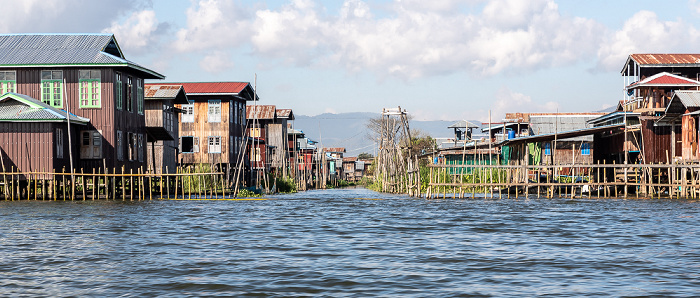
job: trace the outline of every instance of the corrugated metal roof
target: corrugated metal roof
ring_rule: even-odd
[[[676,65],[681,64],[683,65],[696,64],[700,66],[700,54],[631,54],[630,58],[640,65]]]
[[[632,89],[645,86],[700,86],[700,81],[695,80],[683,77],[666,72],[661,72],[663,73],[656,74],[638,82],[633,83],[626,88],[628,89]]]
[[[353,162],[357,161],[357,157],[344,157],[343,160],[343,162]]]
[[[187,94],[222,94],[237,95],[245,89],[250,83],[244,82],[190,82],[172,83],[160,83],[157,85],[181,85],[184,89]]]
[[[324,148],[325,153],[326,152],[339,153],[344,153],[346,152],[346,148],[342,147],[331,147],[329,148]]]
[[[265,119],[274,120],[276,113],[276,105],[248,105],[246,111],[246,117],[248,120],[253,119]]]
[[[690,90],[684,91],[680,91],[680,90],[675,92],[673,97],[672,100],[673,102],[673,99],[678,98],[685,107],[687,108],[691,107],[696,108],[700,107],[700,91]]]
[[[460,120],[462,121],[458,121],[447,127],[450,128],[466,128],[464,127],[471,128],[477,128],[481,127],[477,125],[465,120]]]
[[[568,131],[574,131],[588,128],[587,122],[592,119],[598,118],[600,115],[589,115],[573,116],[561,117],[557,115],[552,115],[550,116],[530,116],[530,122],[529,120],[530,129],[533,135],[542,135],[551,134]],[[580,140],[592,141],[592,136],[585,136],[575,139]]]
[[[0,67],[10,67],[40,65],[49,66],[53,65],[57,66],[112,65],[119,65],[131,67],[150,75],[145,78],[162,79],[164,76],[135,63],[125,59],[113,35],[109,34],[0,34]]]
[[[182,85],[171,85],[149,84],[145,84],[144,97],[146,100],[167,99],[175,99],[175,104],[187,104],[187,98]]]
[[[26,95],[14,93],[6,93],[0,97],[0,121],[8,121],[41,122],[45,121],[54,122],[62,122],[66,120],[66,111],[57,109],[33,98]],[[91,120],[69,113],[71,123],[86,124]]]
[[[293,117],[292,109],[277,109],[276,112],[276,116],[279,118],[286,118],[290,120],[294,120],[294,115]]]

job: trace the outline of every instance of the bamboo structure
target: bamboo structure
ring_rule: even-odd
[[[597,164],[523,165],[461,165],[429,164],[428,188],[417,196],[428,198],[461,198],[471,191],[471,198],[494,196],[496,190],[498,198],[537,196],[576,198],[605,198],[618,197],[641,198],[681,198],[694,199],[700,197],[700,164]]]
[[[420,191],[420,174],[416,157],[411,156],[412,142],[406,110],[399,109],[383,109],[382,113],[381,130],[379,145],[379,151],[377,155],[377,169],[374,178],[380,180],[380,184],[383,192],[394,193],[405,193],[417,196]]]

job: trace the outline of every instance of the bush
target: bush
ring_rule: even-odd
[[[292,178],[276,178],[275,181],[277,189],[277,192],[282,193],[292,193],[297,192],[296,184]]]

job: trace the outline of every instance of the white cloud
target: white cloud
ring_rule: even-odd
[[[661,21],[654,12],[648,11],[640,11],[627,20],[621,29],[608,36],[607,41],[603,43],[598,52],[598,68],[613,71],[619,71],[622,67],[627,56],[634,53],[680,52],[689,51],[696,52],[700,44],[700,33],[697,29],[681,20],[675,21]]]
[[[100,28],[109,27],[111,22],[120,18],[131,11],[143,8],[148,3],[133,0],[119,1],[51,0],[33,0],[11,1],[4,0],[0,2],[3,13],[3,20],[0,24],[0,32],[7,33],[61,32],[94,32]]]
[[[494,96],[495,100],[491,108],[491,118],[493,122],[497,122],[504,118],[506,113],[513,112],[556,112],[559,106],[559,104],[555,102],[547,102],[542,104],[534,102],[530,96],[520,93],[515,92],[506,87],[503,87],[498,90]],[[488,121],[488,116],[482,116],[480,120],[485,122]]]
[[[467,72],[477,75],[492,75],[508,71],[526,71],[543,67],[571,64],[595,55],[604,28],[593,20],[561,16],[553,0],[493,0],[484,5],[482,10],[473,15],[458,8],[468,6],[475,9],[480,0],[442,0],[430,3],[414,0],[397,0],[387,7],[389,13],[375,14],[371,5],[361,0],[345,0],[337,14],[328,14],[324,8],[311,0],[295,0],[276,9],[255,9],[237,4],[231,0],[200,0],[187,10],[187,27],[178,31],[175,46],[180,52],[192,52],[210,50],[221,50],[250,45],[255,54],[265,59],[266,64],[282,63],[300,66],[343,67],[352,72],[371,71],[382,77],[391,76],[407,79],[413,79],[435,74]]]
[[[137,54],[142,53],[155,44],[158,38],[157,34],[160,27],[167,27],[167,25],[159,23],[153,10],[134,11],[124,22],[113,22],[109,28],[102,30],[102,32],[114,34],[125,52]]]
[[[250,22],[250,16],[244,6],[239,6],[232,0],[200,0],[187,9],[187,27],[179,30],[176,34],[177,38],[174,44],[174,48],[181,52],[191,52],[214,49],[220,50],[236,46],[247,43],[251,33]]]
[[[227,52],[221,51],[217,51],[207,55],[200,61],[199,66],[204,70],[210,73],[216,74],[222,72],[231,68],[233,68],[234,64]]]

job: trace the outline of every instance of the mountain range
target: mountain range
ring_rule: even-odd
[[[369,131],[367,124],[371,118],[376,118],[380,116],[380,113],[359,112],[333,114],[329,113],[320,114],[315,116],[295,115],[295,119],[293,125],[295,129],[303,131],[309,139],[319,142],[318,146],[327,147],[346,147],[346,156],[356,156],[361,153],[365,152],[376,156],[376,141],[369,139]],[[446,138],[453,136],[453,131],[447,127],[457,121],[420,121],[412,120],[408,123],[411,130],[419,130],[423,133],[429,135],[434,138]],[[479,121],[469,121],[480,125]]]

